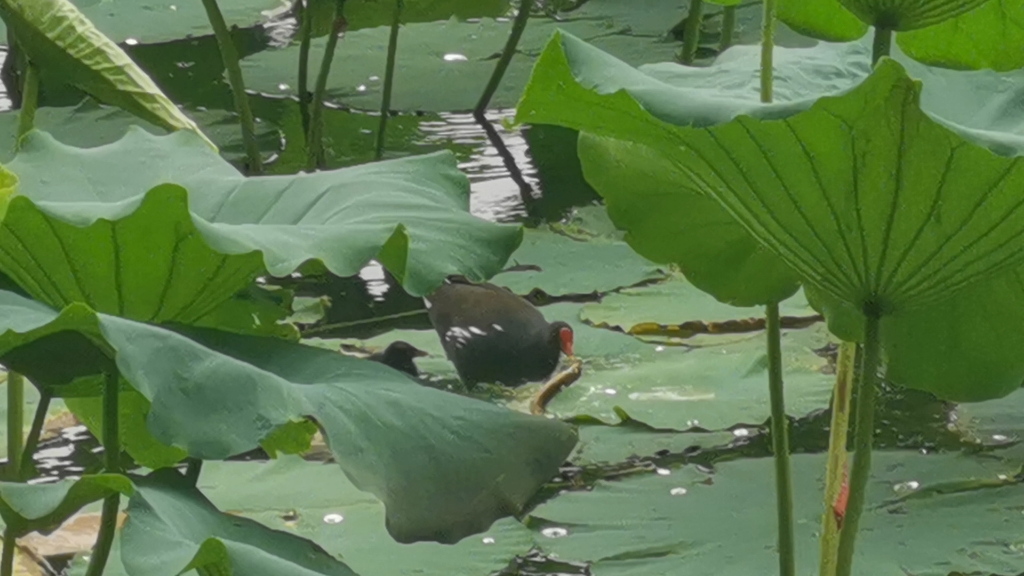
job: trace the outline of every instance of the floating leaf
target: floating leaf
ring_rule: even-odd
[[[604,576],[656,576],[666,574],[767,574],[778,570],[776,514],[770,457],[717,463],[710,474],[692,465],[666,469],[670,474],[650,474],[635,478],[599,482],[592,490],[567,492],[544,503],[532,512],[529,524],[535,527],[537,545],[561,558],[590,563],[592,572]],[[1024,567],[1021,557],[1006,552],[1005,540],[1007,523],[1018,523],[1024,486],[1001,481],[1002,487],[910,499],[896,505],[880,506],[898,496],[943,484],[996,483],[1000,474],[1013,478],[1015,463],[965,456],[959,453],[922,455],[908,451],[876,453],[873,480],[868,486],[857,564],[865,574],[1015,574]],[[795,530],[797,542],[813,542],[820,525],[824,454],[792,455]],[[815,546],[802,546],[797,551],[797,573],[812,574],[818,562]],[[555,538],[545,535],[545,528],[563,528],[564,536]]]
[[[295,576],[318,574],[333,576],[356,576],[352,570],[318,546],[307,540],[283,531],[269,529],[255,521],[220,512],[187,480],[176,470],[165,468],[135,480],[136,491],[129,501],[128,517],[122,529],[121,557],[127,571],[134,576],[168,576],[196,570],[202,573],[237,573],[258,576],[282,575]]]

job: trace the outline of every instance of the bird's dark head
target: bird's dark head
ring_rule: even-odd
[[[383,358],[386,362],[390,359],[409,359],[417,357],[426,357],[428,353],[415,347],[407,342],[399,340],[391,343],[385,350],[383,354]]]
[[[553,343],[556,342],[561,351],[568,357],[574,357],[573,345],[574,341],[574,335],[572,327],[568,323],[561,321],[557,321],[549,324],[550,336]]]
[[[379,356],[371,357],[372,360],[378,361],[390,367],[414,376],[420,375],[413,360],[415,357],[423,357],[428,355],[428,353],[419,349],[404,341],[395,341],[388,346]]]

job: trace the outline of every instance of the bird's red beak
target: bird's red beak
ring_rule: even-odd
[[[559,330],[559,336],[561,345],[561,349],[564,354],[569,357],[574,357],[573,348],[573,333],[571,329],[566,327],[564,327]]]

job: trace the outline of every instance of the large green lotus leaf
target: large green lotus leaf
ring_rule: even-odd
[[[96,29],[90,21],[68,0],[3,0],[0,4],[0,15],[8,26],[13,26],[20,46],[44,76],[52,76],[61,82],[75,86],[103,102],[121,107],[147,121],[170,130],[186,130],[194,132],[210,146],[215,148],[193,121],[184,114],[130,58],[122,49]]]
[[[596,576],[651,576],[667,574],[770,574],[777,569],[775,498],[771,457],[720,463],[710,475],[689,466],[643,477],[598,483],[593,490],[568,492],[541,505],[530,514],[538,527],[537,542],[542,549],[565,560],[592,561],[591,572]],[[869,486],[855,563],[862,574],[910,574],[936,576],[952,574],[1017,574],[1024,568],[1024,558],[1010,551],[1007,528],[1020,522],[1019,503],[1024,487],[1005,478],[1015,475],[1015,464],[953,454],[923,455],[916,452],[883,452],[875,455],[874,477]],[[822,510],[821,472],[825,463],[825,454],[792,456],[796,541],[807,544],[796,547],[798,572],[811,574],[817,565],[816,541]],[[978,487],[982,482],[1006,486],[999,488]]]
[[[931,392],[942,399],[959,402],[973,402],[1003,397],[1019,389],[1024,379],[1024,355],[1021,350],[1024,339],[1024,269],[1019,268],[982,282],[975,283],[939,304],[903,311],[883,320],[881,333],[884,348],[888,357],[886,377],[897,383]]]
[[[663,325],[680,326],[685,332],[685,327],[692,324],[707,325],[729,321],[764,319],[764,308],[754,307],[744,308],[722,304],[681,277],[674,276],[667,281],[643,287],[630,288],[606,295],[598,302],[585,304],[581,312],[581,318],[591,324],[615,327],[629,332],[641,324],[653,323]],[[812,316],[815,312],[809,305],[801,292],[780,303],[780,311],[783,316],[802,317]]]
[[[516,413],[505,408],[419,386],[403,374],[376,363],[281,340],[193,329],[191,335],[203,338],[207,345],[162,328],[93,312],[76,303],[59,314],[38,303],[7,292],[0,292],[1,327],[0,357],[36,382],[55,382],[53,366],[53,354],[31,353],[35,346],[48,353],[47,337],[80,334],[80,340],[63,341],[61,372],[89,374],[113,369],[103,361],[113,358],[122,377],[149,402],[148,430],[157,441],[203,459],[221,459],[263,446],[271,452],[308,445],[311,431],[299,423],[312,416],[321,427],[334,456],[354,484],[378,497],[386,506],[388,531],[399,541],[430,539],[449,543],[485,529],[497,518],[519,512],[542,483],[550,479],[575,445],[576,435],[570,426],[553,420]],[[149,465],[148,453],[130,453],[140,464]]]
[[[101,105],[90,98],[73,107],[42,107],[36,110],[34,127],[51,135],[62,143],[79,148],[90,148],[115,142],[124,137],[130,126],[136,125],[153,134],[166,134],[168,130],[144,121],[120,108]],[[219,148],[222,155],[233,163],[245,157],[236,115],[222,110],[188,110],[189,116],[194,119],[204,132]],[[18,110],[11,110],[0,114],[0,162],[6,163],[14,158],[18,119]],[[281,145],[279,131],[264,121],[256,125],[256,135],[259,148],[266,154],[276,153]]]
[[[32,531],[48,532],[58,527],[74,514],[85,506],[115,493],[131,495],[133,491],[132,483],[128,478],[117,474],[101,474],[81,477],[77,479],[65,478],[52,483],[42,484],[34,484],[7,482],[0,482],[0,513],[6,526],[18,535],[24,535]]]
[[[1024,3],[1020,0],[990,0],[968,12],[930,27],[896,35],[896,43],[909,55],[922,63],[961,69],[973,69],[1016,70],[1024,66]]]
[[[515,519],[504,519],[497,522],[487,531],[465,539],[454,545],[425,542],[402,544],[395,542],[384,530],[385,511],[380,503],[345,480],[337,478],[332,466],[304,461],[295,455],[268,462],[205,462],[197,486],[218,508],[256,520],[274,529],[284,530],[311,540],[332,554],[343,558],[347,565],[363,576],[407,576],[423,574],[483,575],[492,574],[506,567],[514,557],[526,554],[532,546],[532,533]]]
[[[673,346],[651,346],[651,351],[642,354],[605,358],[602,363],[584,364],[584,376],[549,402],[548,412],[564,418],[580,415],[594,416],[606,421],[615,422],[615,408],[621,408],[634,418],[655,427],[683,430],[696,425],[709,430],[718,430],[738,424],[759,425],[769,417],[768,388],[766,384],[767,363],[765,337],[762,331],[739,341],[691,349]],[[782,341],[783,365],[787,396],[787,413],[799,417],[828,406],[835,376],[826,373],[827,360],[814,352],[830,343],[826,331],[821,324],[811,328],[784,331]]]
[[[7,166],[20,177],[19,193],[0,232],[0,246],[7,245],[0,267],[35,297],[56,307],[83,301],[97,310],[143,320],[193,322],[244,287],[264,268],[277,277],[289,274],[307,260],[319,259],[337,276],[355,275],[369,260],[376,258],[413,294],[428,293],[448,274],[461,273],[473,279],[483,279],[498,271],[522,238],[519,227],[490,224],[468,214],[468,183],[447,152],[338,170],[288,176],[245,178],[188,132],[155,137],[139,129],[132,129],[115,144],[87,150],[64,146],[44,133],[33,132],[21,153]]]
[[[868,26],[843,6],[840,0],[778,0],[776,7],[776,17],[791,28],[802,34],[822,40],[833,42],[848,42],[863,37],[868,30]]]
[[[115,42],[120,43],[129,40],[135,42],[156,43],[212,33],[202,2],[163,2],[159,0],[133,0],[129,2],[86,0],[70,0],[72,4],[103,34]],[[282,7],[282,0],[234,0],[219,4],[227,25],[245,27],[257,24],[264,19],[263,12]],[[6,28],[2,32],[3,43],[7,43]]]
[[[928,0],[924,2],[913,0],[839,0],[845,7],[865,22],[873,26],[898,31],[914,30],[929,27],[954,18],[975,9],[990,0]]]
[[[1024,230],[1024,211],[1012,211],[1017,201],[1013,191],[1024,184],[1024,171],[1020,160],[1000,158],[962,139],[926,116],[918,106],[919,85],[910,80],[900,65],[889,59],[882,61],[868,79],[842,96],[821,98],[808,110],[793,114],[795,105],[758,106],[742,101],[717,105],[703,101],[704,108],[689,115],[693,124],[726,118],[747,110],[777,118],[763,121],[742,115],[731,122],[703,129],[673,126],[657,119],[679,113],[681,106],[667,104],[665,85],[566,35],[558,35],[549,45],[517,113],[517,121],[573,124],[587,130],[600,130],[607,136],[643,143],[671,156],[686,173],[688,184],[717,199],[759,240],[781,255],[802,277],[858,308],[868,305],[887,311],[942,298],[973,279],[1012,265],[1024,255],[1013,239]],[[589,79],[598,65],[605,65],[602,85],[578,84],[577,72]],[[562,104],[571,95],[575,113]],[[690,94],[695,107],[700,98]]]
[[[176,470],[164,468],[134,481],[136,489],[129,502],[127,519],[121,533],[121,559],[128,573],[134,576],[170,576],[194,570],[204,573],[302,576],[313,574],[336,576],[355,576],[355,572],[326,551],[307,540],[285,531],[270,529],[253,520],[221,512],[194,486]]]
[[[540,271],[529,270],[509,272],[497,276],[490,281],[495,284],[507,287],[517,293],[525,295],[535,288],[539,288],[549,295],[585,294],[595,292],[603,293],[618,288],[634,285],[640,282],[664,277],[657,265],[634,252],[625,242],[612,239],[596,238],[574,238],[557,231],[542,229],[526,229],[522,243],[509,259],[516,264],[539,266]]]
[[[758,242],[714,199],[686,185],[686,175],[672,158],[642,144],[582,133],[578,142],[578,152],[586,177],[604,198],[610,216],[619,227],[627,231],[626,242],[638,253],[658,263],[677,263],[693,283],[722,302],[738,306],[748,306],[778,302],[791,296],[799,287],[798,278],[781,259]]]

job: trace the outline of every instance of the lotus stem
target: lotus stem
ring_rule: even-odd
[[[518,44],[527,25],[533,3],[533,0],[520,0],[519,10],[513,21],[512,28],[506,42],[505,46],[492,74],[474,110],[474,116],[479,119],[483,119],[491,100],[496,92],[507,69],[516,51]]]
[[[391,26],[386,62],[386,66],[381,105],[381,113],[375,147],[375,159],[380,160],[383,156],[385,144],[386,127],[390,111],[397,47],[403,4],[403,0],[396,0],[395,9]]]
[[[201,472],[203,461],[198,458],[190,458],[187,459],[187,466],[185,476],[188,481],[192,486],[196,486]]]
[[[872,65],[877,64],[881,57],[889,56],[891,51],[892,34],[892,30],[886,28],[876,27],[874,33],[872,47]]]
[[[737,5],[725,6],[723,12],[723,18],[719,49],[720,52],[726,50],[732,45],[736,22],[736,17]]]
[[[2,553],[0,553],[0,576],[13,576],[13,568],[16,545],[16,536],[10,528],[5,528],[3,534]]]
[[[866,489],[870,474],[872,445],[874,433],[874,409],[880,359],[879,318],[877,314],[867,314],[865,323],[863,357],[857,388],[856,425],[854,440],[855,453],[849,481],[849,497],[838,546],[836,575],[841,576],[850,576],[851,572],[857,533],[866,495]]]
[[[18,130],[15,142],[15,151],[19,150],[23,139],[27,133],[33,129],[38,102],[39,75],[37,67],[29,61],[26,70],[22,92],[22,97],[21,106],[18,113]]]
[[[22,452],[20,467],[20,477],[17,479],[22,481],[31,469],[34,455],[42,431],[52,398],[52,392],[48,389],[43,389],[40,394],[40,398],[36,409],[31,427]]]
[[[9,371],[7,377],[7,449],[8,455],[7,478],[12,481],[20,478],[20,471],[21,457],[24,447],[24,434],[23,430],[24,422],[24,378],[20,373]]]
[[[216,0],[202,0],[209,21],[214,31],[224,67],[227,73],[228,79],[233,95],[236,111],[238,113],[244,146],[246,152],[249,174],[262,174],[262,158],[256,141],[254,118],[249,103],[239,62],[239,57],[226,23]]]
[[[690,0],[689,9],[683,27],[683,45],[680,59],[683,64],[691,64],[695,59],[700,37],[700,29],[703,13],[703,0]]]
[[[307,169],[325,168],[326,162],[323,146],[323,102],[325,97],[327,81],[329,76],[334,54],[339,38],[347,26],[343,11],[345,0],[336,0],[334,21],[331,32],[328,38],[317,79],[310,112],[310,125],[307,138],[307,147],[308,155]]]
[[[310,124],[310,113],[309,109],[310,97],[308,87],[308,73],[309,55],[311,43],[312,26],[308,12],[305,7],[305,0],[296,0],[296,11],[300,24],[299,34],[300,39],[297,88],[303,138],[308,139]]]
[[[775,10],[775,0],[764,0],[763,9],[760,78],[760,89],[761,101],[766,104],[773,100],[773,57]]]
[[[795,576],[795,556],[792,487],[789,453],[788,430],[788,420],[785,409],[782,367],[780,314],[778,303],[770,303],[766,308],[769,388],[771,415],[771,432],[776,485],[779,557],[780,576]]]
[[[102,443],[104,448],[104,469],[106,473],[120,473],[119,410],[119,374],[115,369],[106,375],[103,393]],[[117,527],[120,493],[115,492],[105,498],[103,503],[98,537],[85,576],[101,576],[105,568]]]
[[[820,547],[819,576],[835,576],[836,570],[838,540],[841,519],[836,514],[835,509],[843,484],[847,458],[847,439],[849,423],[849,414],[852,386],[855,374],[856,343],[842,342],[839,348],[836,375],[831,410],[830,434],[827,461],[824,507],[822,522],[822,535],[819,541]]]

